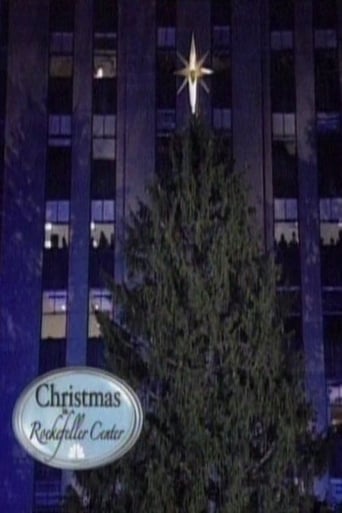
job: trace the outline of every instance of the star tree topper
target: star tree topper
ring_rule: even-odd
[[[196,114],[198,90],[198,82],[208,94],[209,92],[209,88],[202,78],[206,75],[213,74],[213,70],[202,66],[207,57],[208,53],[207,51],[201,58],[197,59],[197,54],[196,50],[194,34],[192,34],[191,46],[190,49],[189,60],[187,61],[181,54],[177,53],[180,60],[181,60],[185,67],[175,72],[176,74],[185,77],[177,92],[178,95],[188,83],[189,99],[192,114]]]

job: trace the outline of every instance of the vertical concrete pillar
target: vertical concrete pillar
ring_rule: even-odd
[[[2,391],[0,432],[1,446],[0,473],[2,510],[14,513],[31,513],[33,497],[33,460],[20,447],[14,439],[11,420],[14,403],[24,388],[38,374],[38,365],[41,322],[41,276],[44,223],[44,185],[47,132],[47,119],[46,106],[48,65],[48,0],[10,0],[9,5],[9,28],[5,150],[3,215],[1,236],[0,315],[0,387]]]
[[[144,198],[146,187],[154,172],[155,148],[155,73],[156,39],[155,7],[154,2],[141,2],[141,0],[121,0],[118,4],[119,13],[118,34],[118,89],[117,132],[117,164],[116,187],[116,224],[117,230],[115,275],[118,282],[124,278],[124,259],[122,243],[125,222],[129,219],[129,212],[137,207],[137,197]]]
[[[319,247],[320,235],[319,202],[316,139],[316,127],[314,81],[314,53],[312,23],[312,0],[304,0],[299,3],[295,3],[295,60],[296,85],[296,125],[299,191],[299,223],[301,268],[303,339],[305,355],[306,377],[307,392],[317,416],[317,428],[323,431],[327,426],[327,407],[324,356],[324,346],[322,320],[322,306],[320,264],[320,251]],[[316,487],[317,494],[324,498],[326,487],[326,480],[322,480]]]
[[[262,49],[261,17],[262,13],[260,0],[241,0],[232,2],[232,116],[233,152],[237,170],[246,170],[246,178],[250,191],[250,203],[256,208],[258,229],[260,230],[260,236],[264,237],[264,180],[263,157],[264,150],[263,117],[263,94],[262,63],[261,59]]]
[[[69,309],[68,320],[66,361],[67,365],[78,365],[86,363],[86,352],[88,333],[88,280],[90,229],[90,190],[91,168],[92,86],[93,64],[92,45],[93,35],[92,26],[93,0],[75,0],[74,59],[73,109],[72,128],[72,163],[70,223],[71,232],[70,243],[68,298]]]

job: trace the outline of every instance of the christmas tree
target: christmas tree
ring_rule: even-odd
[[[86,511],[128,513],[198,513],[213,511],[232,513],[251,512],[300,512],[311,506],[314,449],[308,450],[309,428],[312,417],[305,396],[303,374],[284,327],[284,321],[276,292],[277,273],[271,255],[266,255],[253,212],[249,206],[243,175],[235,170],[231,160],[218,149],[217,139],[207,133],[199,121],[194,118],[186,132],[172,140],[171,166],[159,170],[147,198],[132,215],[126,238],[127,281],[124,285],[111,284],[116,304],[120,305],[120,319],[114,322],[104,315],[99,316],[106,344],[108,367],[132,386],[143,399],[145,417],[142,435],[132,450],[119,461],[100,470],[78,474]]]

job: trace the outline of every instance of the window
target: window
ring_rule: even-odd
[[[39,352],[39,372],[42,373],[48,372],[57,368],[63,367],[65,365],[66,349],[66,339],[57,340],[59,339],[49,340],[50,341],[42,340],[40,341]],[[44,469],[40,469],[41,471],[40,475],[42,475]]]
[[[315,30],[314,36],[315,38],[315,47],[318,48],[336,48],[337,46],[337,35],[336,30],[324,29],[326,30]]]
[[[294,4],[293,0],[269,0],[270,14],[270,24],[272,30],[281,30],[292,29],[294,24]]]
[[[70,201],[47,201],[46,204],[45,229],[45,249],[62,249],[67,247],[69,243],[69,209]]]
[[[93,115],[93,159],[102,159],[115,160],[115,141],[114,137],[116,132],[116,115]]]
[[[283,30],[281,31],[272,31],[271,34],[271,49],[274,50],[285,50],[292,49],[293,47],[293,31],[287,30],[288,31]]]
[[[56,114],[64,114],[72,112],[72,96],[73,98],[72,82],[69,78],[55,77],[49,79],[48,107],[50,112]]]
[[[173,109],[157,109],[157,133],[165,135],[174,132],[176,125],[176,111]]]
[[[321,197],[338,196],[342,196],[342,141],[341,132],[331,131],[333,132],[319,134],[317,140],[317,155],[319,179],[319,189]]]
[[[50,0],[50,31],[62,31],[71,32],[73,31],[74,17],[74,2],[67,0]]]
[[[114,78],[117,74],[117,65],[116,42],[116,34],[96,33],[94,40],[94,78],[97,79]]]
[[[105,248],[114,246],[115,214],[115,200],[92,200],[91,205],[91,248]]]
[[[322,29],[332,28],[336,27],[337,19],[337,5],[336,0],[313,0],[313,24],[315,28]]]
[[[71,147],[49,147],[47,154],[46,192],[46,196],[48,200],[57,200],[68,199],[70,196],[71,168]]]
[[[334,446],[331,451],[331,456],[329,473],[332,478],[342,478],[342,464],[341,466],[342,459],[342,438],[341,434],[342,414],[342,387],[340,383],[328,385],[329,410],[330,416],[330,423],[337,431],[333,439],[333,444]],[[338,335],[336,346],[338,348],[335,354],[331,353],[337,359],[331,364],[339,366],[336,373],[339,381],[341,380],[341,370],[338,362],[342,362],[341,355],[340,344],[337,342],[340,338]],[[339,328],[341,328],[341,322],[338,321]]]
[[[52,32],[50,38],[50,52],[53,54],[68,54],[72,55],[73,51],[73,32]]]
[[[231,61],[230,56],[227,52],[215,50],[213,57],[213,61],[212,65],[214,72],[211,78],[212,98],[212,104],[214,108],[226,109],[231,107],[232,98],[231,81]]]
[[[170,146],[170,136],[161,136],[157,137],[156,146],[156,173],[162,177],[167,171],[171,169]]]
[[[336,315],[325,315],[323,319],[325,356],[327,379],[342,379],[342,316]],[[340,396],[341,388],[330,391],[333,397],[339,397],[339,408],[333,407],[332,414],[332,420],[335,425],[338,423],[342,425],[342,401],[340,404],[341,394]],[[336,405],[335,401],[332,403]]]
[[[105,160],[98,159],[92,161],[91,193],[92,199],[113,199],[115,196],[115,188],[116,174],[115,163],[113,160],[103,159]]]
[[[116,132],[116,115],[93,115],[93,137],[114,137]]]
[[[158,108],[165,109],[175,108],[176,102],[176,77],[174,73],[176,66],[176,57],[175,52],[165,51],[158,51],[157,56],[157,97],[156,99]]]
[[[157,43],[158,47],[165,48],[175,48],[176,44],[176,31],[174,27],[159,27],[157,30]]]
[[[230,25],[231,21],[231,0],[211,0],[211,25]]]
[[[73,77],[72,76],[73,62],[72,57],[68,56],[50,56],[50,77],[67,78]]]
[[[231,130],[231,109],[213,109],[213,128],[217,130]]]
[[[42,339],[53,338],[61,339],[66,337],[67,299],[67,294],[66,290],[51,290],[43,292],[42,319],[42,330],[41,335]]]
[[[93,112],[96,114],[115,114],[116,110],[116,92],[117,90],[116,79],[102,76],[101,79],[94,78],[93,83]]]
[[[316,111],[329,112],[333,111],[338,112],[340,108],[340,104],[339,77],[337,53],[336,49],[318,49],[315,53],[315,67],[316,75],[315,79],[316,101]]]
[[[324,286],[333,286],[342,284],[342,271],[341,267],[342,253],[342,198],[324,198],[320,200],[320,223],[321,245],[321,259],[322,279]]]
[[[157,26],[164,27],[170,27],[176,25],[176,0],[157,0],[156,5],[156,20]]]
[[[294,141],[273,141],[272,146],[272,159],[273,181],[273,193],[275,197],[280,198],[296,197],[298,193],[297,172],[296,145]]]
[[[71,144],[71,115],[49,115],[49,146],[67,146]]]
[[[295,136],[295,113],[273,113],[272,116],[272,125],[273,139],[278,140],[290,139],[292,140]]]
[[[103,338],[97,337],[95,338],[89,338],[87,342],[87,365],[92,367],[101,368],[105,368],[104,344]]]
[[[68,264],[69,256],[68,247],[63,248],[59,248],[45,249],[43,255],[43,263],[42,276],[43,288],[47,290],[57,289],[63,289],[67,287],[68,281]]]
[[[93,3],[94,5],[94,27],[96,32],[116,32],[117,26],[117,0],[97,0]]]
[[[88,334],[89,338],[96,338],[101,336],[100,327],[97,321],[96,316],[96,312],[105,312],[111,317],[113,313],[113,308],[112,295],[108,290],[104,289],[90,289],[89,294],[89,313]]]
[[[296,107],[295,102],[296,99],[295,94],[295,84],[294,61],[293,53],[290,51],[274,51],[271,56],[271,92],[272,112],[283,112],[285,113],[294,112]]]
[[[300,284],[299,247],[298,218],[298,210],[297,199],[289,198],[285,199],[274,199],[274,224],[275,236],[276,262],[282,266],[282,275],[279,283],[290,286]]]
[[[212,43],[214,48],[221,48],[226,49],[230,47],[230,36],[231,38],[230,30],[230,26],[226,26],[218,25],[220,26],[215,26],[213,27],[212,36]]]

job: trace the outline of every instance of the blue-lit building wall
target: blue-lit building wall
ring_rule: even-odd
[[[341,423],[342,341],[342,276],[339,271],[342,217],[341,96],[342,80],[342,4],[337,0],[305,0],[286,2],[278,0],[87,0],[0,0],[1,15],[0,112],[0,148],[5,147],[0,166],[1,199],[0,237],[0,378],[2,399],[1,413],[0,506],[14,513],[57,512],[68,475],[34,463],[14,440],[11,425],[12,406],[23,388],[39,374],[64,365],[101,365],[102,343],[93,308],[112,312],[113,306],[103,281],[103,270],[120,281],[126,277],[121,244],[124,222],[153,174],[167,164],[169,135],[185,125],[190,114],[186,90],[177,96],[178,81],[172,71],[181,66],[176,54],[188,55],[192,32],[200,55],[209,50],[208,63],[214,70],[208,95],[200,89],[199,112],[232,150],[238,168],[246,168],[251,203],[257,207],[258,228],[267,248],[275,248],[276,258],[285,268],[278,292],[292,298],[293,310],[287,321],[305,352],[308,393],[317,412],[318,425],[324,430],[330,421]],[[336,459],[331,468],[330,478],[321,482],[322,494],[342,499],[342,468]]]

